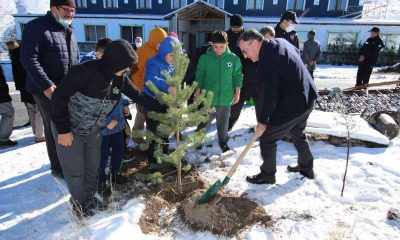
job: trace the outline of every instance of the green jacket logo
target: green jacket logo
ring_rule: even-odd
[[[228,68],[232,68],[233,65],[232,62],[227,62],[227,66]]]

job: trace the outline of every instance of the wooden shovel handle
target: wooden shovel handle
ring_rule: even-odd
[[[227,177],[231,178],[234,173],[235,173],[239,165],[250,149],[254,143],[257,139],[257,135],[255,134],[254,134],[251,140],[247,145],[239,157],[236,161],[234,165],[232,167],[227,175]]]

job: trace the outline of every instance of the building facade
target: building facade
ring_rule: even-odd
[[[400,21],[361,19],[363,8],[363,0],[205,0],[201,1],[191,0],[76,0],[77,13],[72,24],[82,51],[93,50],[94,45],[100,38],[107,37],[113,39],[123,38],[133,43],[135,36],[140,36],[146,41],[150,31],[155,27],[161,27],[168,31],[176,31],[188,52],[202,45],[212,31],[219,29],[227,29],[229,25],[229,17],[233,14],[241,14],[245,22],[244,27],[259,29],[267,25],[275,26],[279,20],[281,14],[287,10],[296,11],[301,23],[296,26],[302,49],[302,43],[306,40],[307,32],[312,29],[317,32],[316,38],[321,42],[323,52],[338,51],[350,51],[368,38],[370,29],[375,25],[381,28],[381,36],[388,48],[399,49],[400,39]],[[39,15],[14,15],[17,28],[17,38],[21,39],[21,34],[26,23]]]

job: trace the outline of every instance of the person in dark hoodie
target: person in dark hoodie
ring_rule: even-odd
[[[125,74],[137,59],[136,54],[128,41],[124,40],[115,40],[105,50],[102,59],[88,61],[72,67],[66,76],[56,89],[51,100],[52,123],[53,131],[57,144],[57,150],[68,187],[71,194],[71,201],[74,213],[80,218],[94,214],[93,210],[96,206],[100,209],[106,207],[94,197],[96,190],[96,181],[100,159],[102,135],[101,131],[105,126],[105,119],[111,112],[123,93],[134,101],[149,108],[157,108],[158,104],[153,98],[142,95]]]
[[[300,53],[299,48],[299,41],[297,33],[294,29],[295,25],[299,23],[295,12],[291,11],[287,11],[282,14],[282,15],[279,23],[276,25],[275,30],[275,38],[283,38],[285,39],[294,46],[296,47],[298,53]]]
[[[173,64],[174,59],[172,54],[173,50],[172,44],[181,45],[178,39],[174,37],[169,36],[164,39],[161,43],[159,48],[157,54],[148,60],[146,64],[145,82],[151,81],[160,91],[176,96],[176,89],[167,85],[166,80],[162,73],[164,71],[171,75],[175,74],[174,73]],[[158,112],[165,112],[167,108],[160,106],[159,110],[152,108],[145,108],[146,115],[146,119],[148,130],[152,132],[153,134],[157,134],[157,129],[159,122],[153,119],[147,118],[147,112],[153,111]],[[150,164],[156,164],[157,161],[154,155],[156,144],[154,140],[150,145],[148,151],[148,160]],[[143,92],[148,96],[152,98],[156,97],[154,94],[145,83]],[[165,144],[163,150],[164,154],[168,153],[168,145],[169,144]],[[163,142],[168,143],[168,138],[164,138]]]

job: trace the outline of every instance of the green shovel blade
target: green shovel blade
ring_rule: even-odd
[[[216,181],[212,186],[207,189],[207,191],[202,194],[198,201],[199,204],[203,204],[209,202],[217,193],[221,188],[228,184],[228,183],[230,179],[229,177],[225,177],[225,178],[222,182],[219,180]]]

